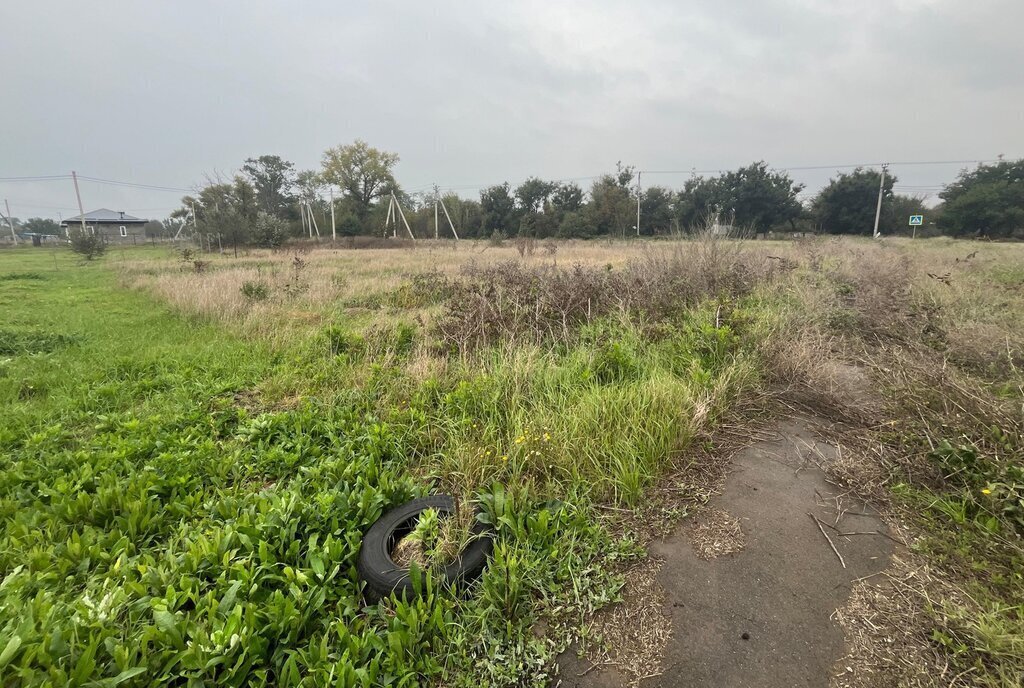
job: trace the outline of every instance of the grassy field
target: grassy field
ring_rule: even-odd
[[[546,685],[553,656],[574,639],[600,643],[588,626],[592,612],[614,600],[630,563],[643,558],[643,525],[699,506],[707,486],[678,481],[671,505],[653,499],[653,486],[697,461],[715,461],[714,428],[775,407],[773,399],[809,406],[847,421],[856,461],[840,467],[844,479],[906,526],[929,572],[888,613],[923,659],[957,666],[963,685],[1015,685],[1024,664],[1020,534],[1024,529],[1024,482],[1021,457],[1024,342],[1024,247],[938,240],[735,242],[705,238],[681,242],[509,244],[422,242],[416,248],[193,255],[162,249],[115,250],[98,263],[82,264],[64,250],[0,251],[0,452],[7,458],[0,479],[0,671],[4,685]],[[447,590],[425,572],[420,599],[366,603],[354,567],[362,534],[385,509],[435,490],[478,505],[498,530],[494,556],[481,580],[462,591]]]

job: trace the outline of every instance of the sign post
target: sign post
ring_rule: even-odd
[[[916,232],[918,227],[923,225],[923,215],[909,215],[909,226],[913,227],[913,233],[912,238],[916,238]]]

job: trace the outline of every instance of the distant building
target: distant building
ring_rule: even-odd
[[[105,208],[89,212],[84,215],[86,231],[99,235],[111,242],[134,242],[144,239],[143,227],[149,220],[132,216],[120,211],[113,211]],[[82,215],[67,218],[62,221],[61,226],[65,233],[81,228],[82,222]]]

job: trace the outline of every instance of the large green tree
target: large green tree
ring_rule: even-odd
[[[658,186],[652,186],[643,190],[641,197],[641,235],[665,234],[672,230],[673,223],[673,205],[676,195],[669,189]]]
[[[804,211],[797,197],[804,185],[793,182],[787,173],[772,171],[763,160],[724,174],[715,183],[715,202],[723,212],[732,217],[732,222],[740,228],[763,232],[780,225],[793,223]]]
[[[21,230],[25,232],[34,233],[44,235],[60,235],[60,225],[52,219],[34,217],[26,220],[21,224]],[[3,222],[3,228],[6,228],[6,222]]]
[[[515,195],[521,209],[529,213],[542,211],[549,198],[557,187],[556,183],[545,181],[535,177],[530,177],[516,188]]]
[[[187,222],[196,234],[220,237],[222,245],[235,246],[248,243],[250,238],[250,229],[256,219],[258,210],[255,190],[247,178],[237,175],[233,180],[210,183],[194,195],[185,196],[182,200],[182,207],[172,213],[171,218]]]
[[[464,199],[453,193],[443,194],[443,201],[446,208],[458,233],[461,238],[474,238],[481,236],[482,212],[480,203],[473,199]],[[444,220],[442,220],[442,228],[444,225]]]
[[[291,215],[291,207],[294,202],[293,191],[295,180],[294,164],[276,155],[264,155],[257,158],[247,158],[241,169],[254,187],[260,211],[280,217],[287,217]]]
[[[717,178],[692,177],[685,182],[683,187],[676,195],[674,206],[674,215],[679,226],[685,231],[696,231],[708,225],[715,217],[717,210]]]
[[[515,201],[511,192],[510,185],[506,183],[485,188],[480,193],[480,207],[482,215],[482,227],[486,235],[498,231],[508,233],[516,226],[517,215]]]
[[[586,219],[593,232],[599,234],[614,234],[625,236],[635,231],[635,197],[631,189],[636,167],[623,165],[620,161],[617,165],[616,173],[600,176],[592,185],[590,194],[591,199],[586,209]]]
[[[895,193],[883,205],[880,221],[880,232],[884,234],[910,235],[915,234],[935,234],[933,218],[936,212],[926,207],[922,198]],[[925,225],[915,228],[908,224],[911,215],[924,215]]]
[[[948,186],[940,195],[944,202],[939,226],[945,231],[955,236],[972,235],[995,237],[1013,237],[1024,238],[1024,159],[1013,161],[1000,161],[994,164],[981,165],[974,170],[961,172],[957,180]]]
[[[393,174],[393,169],[400,159],[397,154],[379,150],[368,145],[365,141],[357,140],[351,144],[328,149],[324,154],[322,160],[322,178],[326,183],[335,185],[341,188],[343,194],[353,202],[353,207],[361,222],[365,222],[370,215],[372,206],[377,199],[388,194],[398,187]],[[368,231],[370,227],[364,227],[364,231]]]
[[[559,184],[554,188],[550,198],[550,202],[553,209],[560,214],[570,212],[576,212],[580,210],[584,203],[584,191],[579,185],[573,182]]]
[[[572,238],[588,236],[590,232],[588,221],[583,211],[585,198],[585,193],[579,185],[573,182],[559,183],[553,190],[548,204],[551,214],[554,233],[561,237]]]
[[[880,181],[880,172],[858,168],[848,173],[841,173],[819,192],[812,202],[811,207],[814,220],[823,232],[834,234],[855,234],[870,235],[873,231]],[[894,175],[886,174],[883,190],[883,210],[890,205],[893,197],[893,186],[897,180]]]
[[[715,177],[695,177],[688,180],[677,194],[674,205],[675,218],[682,228],[692,231],[702,228],[715,221],[730,223],[744,230],[763,232],[781,225],[793,225],[804,212],[798,196],[804,187],[790,178],[788,174],[771,170],[765,161],[759,161]]]

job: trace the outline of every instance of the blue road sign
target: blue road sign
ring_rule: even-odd
[[[909,218],[909,226],[919,226],[923,225],[923,215],[911,215]]]

